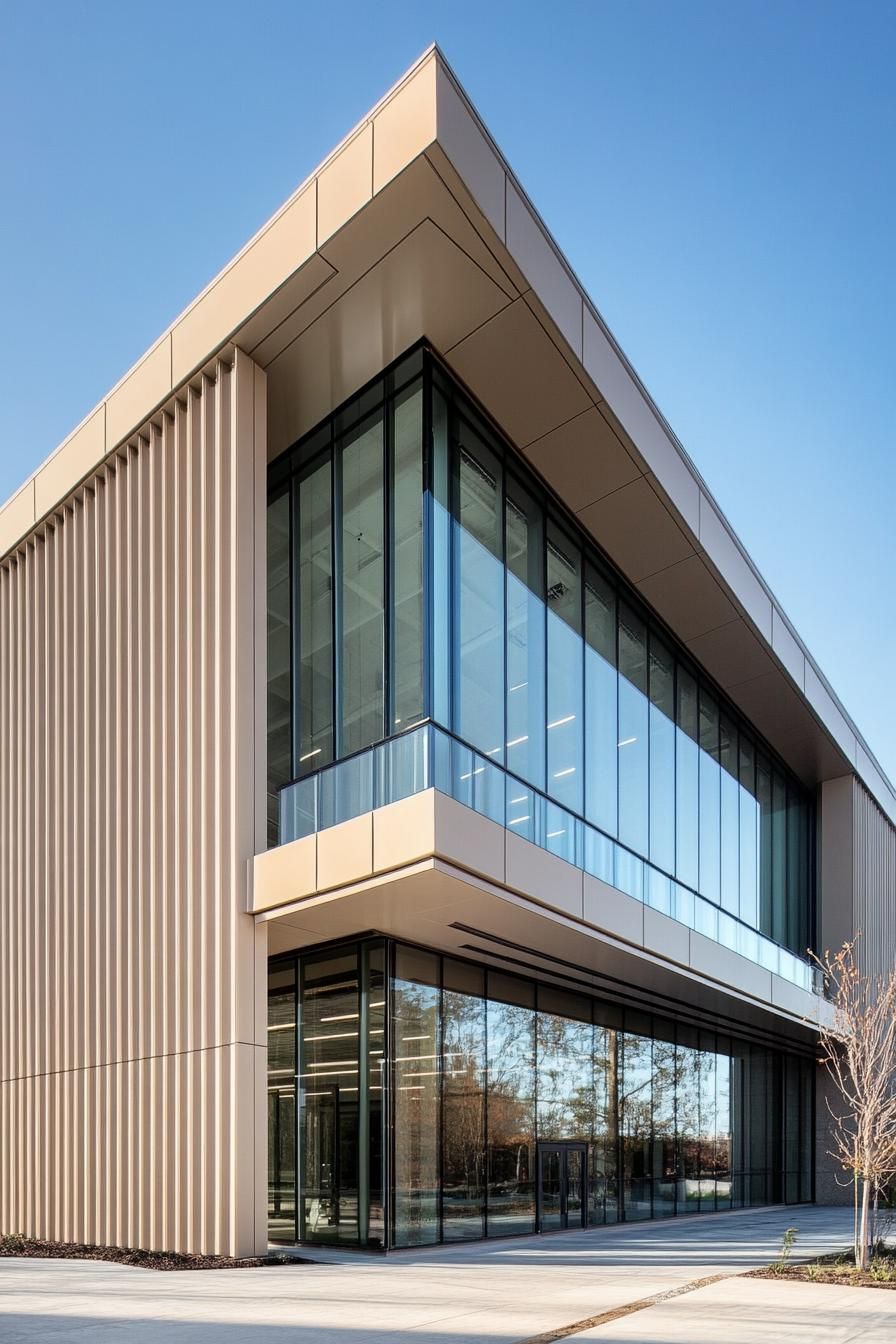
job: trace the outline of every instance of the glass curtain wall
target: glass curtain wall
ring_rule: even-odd
[[[424,613],[423,353],[417,349],[274,463],[269,470],[268,543],[268,728],[269,796],[274,797],[280,788],[420,722],[426,715]],[[361,770],[340,780],[341,795],[328,799],[331,823],[364,803],[364,776]],[[272,805],[269,831],[274,842],[277,834],[276,809]]]
[[[571,1152],[587,1173],[584,1185],[570,1192],[571,1226],[665,1217],[812,1198],[813,1061],[637,1008],[616,1005],[415,947],[370,939],[272,963],[269,981],[269,1220],[271,1238],[347,1245],[410,1246],[528,1233],[554,1225],[542,1187],[543,1155]]]
[[[729,946],[754,929],[803,956],[813,940],[813,804],[798,782],[780,766],[583,534],[429,354],[419,348],[393,367],[271,466],[268,530],[268,750],[272,840],[276,835],[276,792],[338,759],[346,764],[309,804],[316,814],[302,819],[301,834],[373,807],[372,771],[364,750],[430,718],[507,774],[507,790],[496,814],[509,828],[662,909],[703,896],[702,931],[716,939],[733,919]],[[570,815],[590,823],[587,856],[577,854]]]
[[[564,814],[580,816],[626,848],[634,862],[617,859],[611,882],[665,909],[672,901],[671,880],[704,897],[719,909],[706,933],[717,938],[720,918],[733,917],[803,955],[812,942],[812,804],[799,784],[762,751],[751,731],[640,604],[635,594],[525,473],[520,457],[501,440],[437,364],[432,363],[432,472],[429,484],[434,550],[430,637],[434,670],[431,717],[509,773],[505,825],[541,844],[573,862],[579,861]],[[526,784],[547,794],[559,806],[540,813]],[[599,855],[585,865],[601,872]],[[639,856],[653,865],[645,878]]]

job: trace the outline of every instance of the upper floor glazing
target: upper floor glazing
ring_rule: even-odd
[[[417,348],[271,467],[269,514],[269,772],[271,840],[277,837],[279,788],[428,720],[447,728],[485,766],[504,772],[501,820],[518,834],[565,854],[563,835],[575,828],[612,848],[614,875],[633,865],[678,892],[694,894],[724,918],[802,954],[813,940],[814,802],[714,686],[429,353]]]

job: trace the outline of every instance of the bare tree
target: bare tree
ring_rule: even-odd
[[[882,974],[864,974],[856,963],[855,942],[849,942],[833,954],[827,951],[816,960],[824,976],[826,992],[833,1009],[832,1021],[819,1027],[821,1058],[833,1083],[834,1098],[826,1101],[831,1120],[831,1155],[850,1175],[854,1189],[854,1247],[857,1268],[867,1269],[875,1236],[872,1215],[883,1187],[896,1173],[896,967]]]

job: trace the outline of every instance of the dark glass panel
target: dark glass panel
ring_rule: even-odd
[[[680,881],[696,889],[699,881],[699,749],[697,743],[698,708],[697,685],[692,675],[679,665],[677,671],[676,688],[676,875]]]
[[[361,1240],[372,1246],[385,1246],[384,1142],[387,1131],[384,1108],[387,1094],[386,1073],[387,989],[384,942],[367,944],[362,949],[364,1024],[367,1074],[361,1078],[367,1094],[366,1135],[362,1135],[361,1187],[365,1194],[366,1220],[362,1217]]]
[[[677,1030],[676,1060],[676,1136],[678,1181],[677,1186],[677,1211],[680,1215],[700,1212],[700,1062],[696,1031],[680,1024]]]
[[[718,903],[720,895],[720,794],[719,739],[719,711],[717,701],[701,686],[699,700],[700,713],[699,842],[700,847],[699,890],[709,900]]]
[[[392,725],[394,730],[404,729],[423,718],[425,705],[423,678],[424,637],[423,632],[423,449],[422,386],[416,382],[397,396],[393,407],[392,568],[391,674],[392,684]]]
[[[618,643],[619,665],[618,773],[619,815],[619,839],[640,854],[648,854],[648,831],[649,780],[648,775],[648,678],[647,633],[643,620],[624,604],[620,602]]]
[[[331,463],[327,457],[311,469],[295,488],[298,511],[298,629],[299,655],[297,668],[299,708],[295,768],[298,776],[311,772],[330,762],[334,754],[333,725],[334,676],[333,663],[333,584],[331,516]]]
[[[565,534],[549,521],[547,528],[547,791],[561,804],[581,814],[584,794],[583,775],[583,668],[581,554]]]
[[[721,768],[720,823],[721,903],[723,908],[736,916],[740,913],[740,892],[739,818],[740,808],[738,777],[738,746],[737,731],[729,716],[720,713],[720,764]]]
[[[622,1155],[623,1207],[626,1221],[652,1217],[651,1174],[652,1125],[652,1041],[647,1037],[625,1032],[622,1045],[622,1080],[620,1090],[620,1130]]]
[[[292,636],[290,571],[290,493],[286,490],[269,504],[267,512],[267,760],[268,782],[268,845],[276,845],[279,832],[279,788],[293,779],[292,758],[292,719],[291,658]]]
[[[400,1246],[431,1244],[439,1239],[439,1166],[440,1100],[439,1094],[440,1022],[439,960],[437,955],[399,945],[395,952],[395,972],[392,989],[393,1092],[394,1098],[394,1158],[393,1165],[394,1211],[393,1244]]]
[[[361,423],[344,439],[340,454],[341,486],[340,679],[341,687],[339,755],[347,755],[383,738],[384,731],[384,445],[382,410],[372,419]]]
[[[296,975],[294,964],[270,970],[268,978],[268,1049],[267,1070],[268,1164],[268,1234],[271,1241],[296,1241],[296,1052],[297,1048]]]
[[[300,1023],[300,1075],[302,1238],[313,1241],[358,1243],[359,1237],[359,1028],[360,1016],[358,951],[352,947],[307,958],[303,961]]]
[[[452,724],[451,701],[451,671],[453,666],[452,597],[452,570],[451,551],[453,530],[450,509],[450,480],[449,413],[444,394],[434,385],[431,392],[432,433],[431,562],[431,594],[432,653],[431,666],[432,692],[432,714],[435,721],[449,728]]]
[[[545,648],[544,545],[542,512],[531,496],[512,479],[508,479],[505,507],[505,528],[507,563],[507,619],[506,642],[507,718],[506,760],[508,769],[539,788],[545,786]]]
[[[657,1022],[653,1048],[653,1118],[650,1173],[653,1185],[653,1213],[656,1218],[675,1214],[678,1178],[675,1114],[675,1102],[677,1071],[676,1050],[671,1023],[665,1030]]]
[[[699,1092],[698,1189],[696,1193],[702,1210],[712,1212],[715,1207],[715,1176],[717,1157],[716,1061],[714,1036],[710,1033],[701,1031],[699,1035],[698,1066],[698,1082]]]
[[[715,1060],[716,1072],[716,1131],[715,1154],[716,1205],[719,1210],[732,1207],[732,1107],[730,1042],[720,1036]]]
[[[462,738],[498,763],[504,763],[505,722],[504,703],[504,629],[503,509],[500,467],[495,457],[465,421],[461,422],[458,473],[458,527],[455,538],[457,625],[455,636],[455,729]]]
[[[788,939],[787,916],[787,790],[785,779],[775,770],[772,776],[772,936],[776,941],[786,944]]]
[[[539,1142],[546,1140],[589,1140],[599,1131],[598,1118],[595,1108],[593,1045],[593,1028],[590,1021],[577,1020],[551,1012],[539,1011],[537,1022],[537,1067],[538,1089],[537,1124]]]
[[[585,816],[610,836],[616,836],[618,819],[617,786],[618,698],[616,659],[617,624],[615,591],[609,581],[595,567],[586,568],[585,599]]]
[[[443,1237],[445,1241],[482,1238],[485,1231],[485,1088],[486,1066],[486,1009],[482,970],[446,960],[443,999],[443,1132],[442,1165]],[[463,990],[448,987],[452,984],[465,986]]]
[[[770,764],[763,755],[756,753],[756,794],[759,811],[759,854],[760,932],[773,937],[772,862],[772,781]]]
[[[487,1098],[488,1192],[487,1230],[489,1237],[535,1231],[535,1034],[536,1014],[530,1007],[490,1000],[487,1006],[488,1087]],[[519,999],[524,983],[489,973],[490,992],[502,988]]]
[[[594,1101],[595,1129],[589,1149],[589,1161],[588,1222],[595,1225],[616,1221],[618,1214],[617,1183],[618,1123],[619,1103],[618,1099],[619,1081],[617,1062],[617,1049],[618,1034],[613,1028],[596,1024],[594,1028]]]
[[[674,659],[669,648],[651,632],[649,644],[649,695],[650,845],[649,856],[652,862],[667,873],[675,872],[675,746]]]
[[[739,742],[739,882],[740,918],[753,927],[759,927],[759,807],[756,796],[755,751],[752,741],[741,732]]]

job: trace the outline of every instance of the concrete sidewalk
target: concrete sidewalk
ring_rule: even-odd
[[[127,1344],[346,1344],[383,1344],[408,1335],[409,1344],[513,1344],[713,1274],[736,1274],[774,1259],[788,1225],[800,1230],[795,1254],[815,1254],[847,1245],[851,1236],[851,1210],[799,1206],[622,1226],[374,1256],[333,1254],[324,1263],[277,1268],[162,1273],[96,1262],[0,1259],[0,1341],[4,1344],[93,1344],[104,1341]],[[603,1327],[597,1338],[640,1338],[618,1334],[626,1321]],[[686,1322],[689,1303],[700,1304],[697,1292],[679,1298]],[[836,1295],[840,1290],[809,1285],[815,1293]],[[629,1330],[654,1307],[629,1318]],[[804,1339],[825,1339],[824,1334],[810,1333]]]
[[[808,1283],[734,1277],[670,1300],[610,1323],[569,1336],[569,1344],[590,1340],[611,1344],[689,1344],[770,1344],[892,1344],[896,1338],[896,1291],[867,1288],[837,1287]]]

